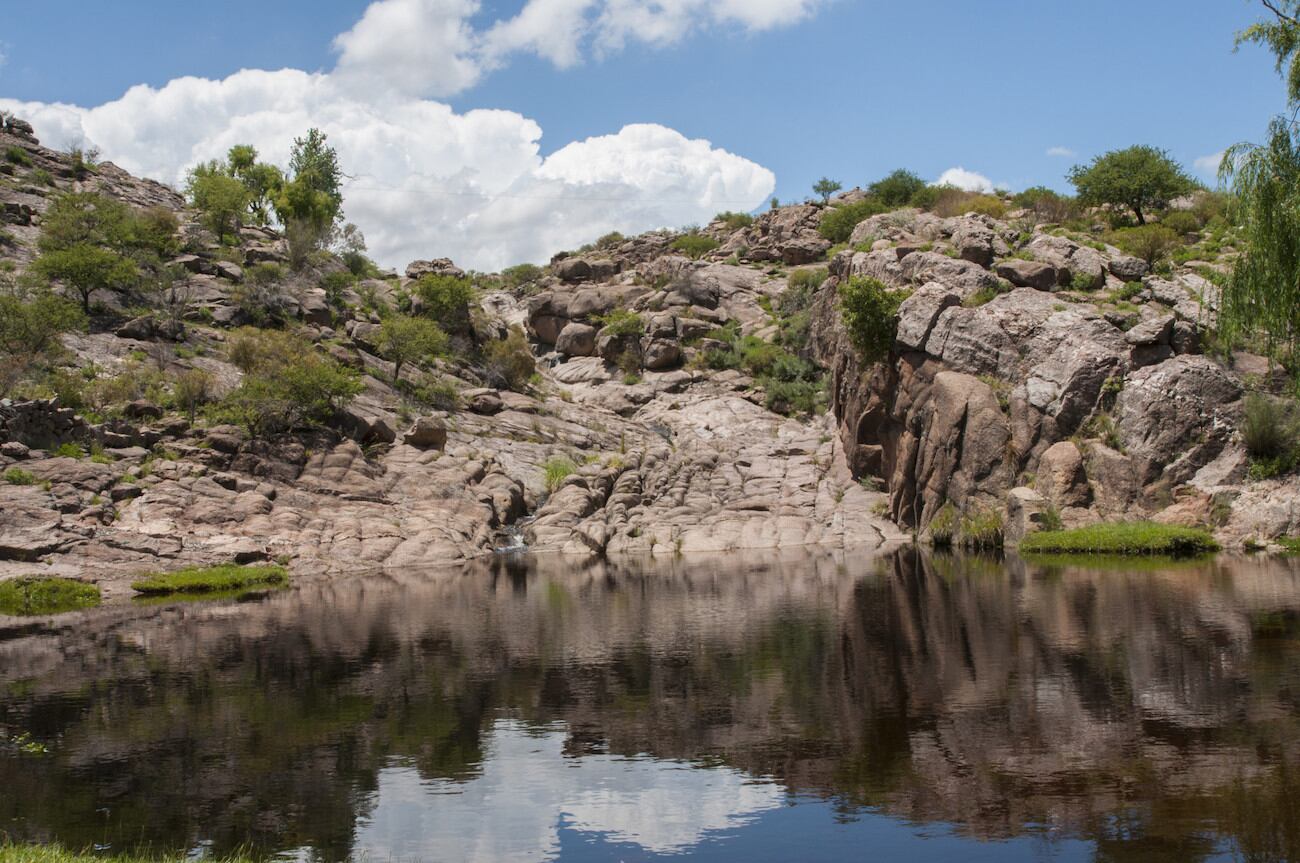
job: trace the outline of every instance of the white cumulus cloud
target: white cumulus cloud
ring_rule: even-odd
[[[1199,173],[1212,177],[1217,175],[1221,163],[1226,152],[1222,150],[1219,152],[1199,157],[1193,161],[1193,166]]]
[[[244,70],[220,80],[184,76],[157,88],[138,84],[116,100],[94,107],[0,99],[0,106],[30,120],[49,147],[92,146],[128,171],[178,185],[195,162],[220,157],[235,143],[253,143],[266,161],[286,165],[292,140],[314,125],[327,133],[349,178],[344,187],[346,217],[363,228],[373,257],[385,265],[399,267],[414,259],[448,255],[464,266],[491,270],[523,261],[539,261],[612,230],[632,232],[706,221],[719,209],[748,210],[760,205],[774,190],[775,175],[755,162],[659,125],[632,124],[615,133],[570,143],[544,158],[540,150],[542,130],[536,122],[511,110],[471,110],[461,113],[427,97],[461,92],[517,51],[531,51],[561,67],[579,62],[589,41],[632,38],[657,45],[681,37],[693,26],[676,20],[687,11],[715,23],[733,22],[758,31],[808,15],[816,0],[763,0],[709,4],[696,0],[530,0],[517,16],[478,32],[470,23],[479,8],[477,0],[383,0],[370,5],[355,26],[335,39],[338,65],[332,72]],[[618,16],[648,14],[646,29]]]
[[[965,191],[980,192],[993,192],[994,184],[985,176],[958,166],[944,171],[936,181],[936,185],[949,185]]]
[[[1077,152],[1070,148],[1063,146],[1054,146],[1047,149],[1046,155],[1050,157],[1067,158],[1073,158],[1077,156]]]

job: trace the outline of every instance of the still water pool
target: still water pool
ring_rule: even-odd
[[[499,558],[458,571],[299,581],[293,588],[245,602],[117,606],[63,616],[50,626],[0,617],[0,732],[9,741],[26,732],[39,747],[0,746],[0,837],[70,846],[222,853],[243,847],[278,859],[465,861],[979,861],[1300,861],[1300,561],[1239,559],[1100,568],[922,555],[908,549],[880,559],[829,554],[580,565],[555,559]]]

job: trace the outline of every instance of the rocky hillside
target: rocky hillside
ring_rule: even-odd
[[[1229,542],[1261,541],[1300,531],[1300,483],[1294,478],[1251,482],[1238,429],[1244,389],[1270,374],[1260,358],[1238,353],[1226,363],[1205,353],[1215,314],[1214,262],[1189,260],[1162,274],[1090,236],[1071,235],[1023,211],[998,218],[901,210],[864,219],[839,248],[817,230],[830,208],[806,203],[750,217],[727,214],[695,233],[609,237],[540,268],[467,275],[445,259],[413,262],[398,276],[321,252],[292,268],[285,238],[266,228],[244,227],[221,243],[173,189],[48,149],[19,121],[0,134],[1,270],[14,296],[30,289],[51,207],[69,192],[98,193],[167,228],[155,277],[91,292],[86,320],[38,359],[11,350],[0,419],[0,577],[46,570],[106,579],[189,562],[278,559],[310,571],[445,564],[513,545],[577,554],[712,552],[819,544],[875,546],[921,536],[947,539],[982,519],[1011,541],[1040,525],[1139,516],[1212,526]],[[887,359],[867,365],[843,328],[840,286],[860,276],[877,280],[903,300]],[[344,382],[327,401],[273,428],[248,397],[270,356],[283,377],[308,368]],[[445,349],[410,357],[397,348],[392,323],[438,315],[428,284],[473,286],[465,319],[439,319],[451,341]]]

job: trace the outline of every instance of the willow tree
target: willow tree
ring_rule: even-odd
[[[1300,384],[1300,132],[1294,115],[1274,118],[1264,145],[1241,143],[1228,149],[1220,165],[1220,179],[1236,193],[1238,222],[1242,232],[1243,250],[1223,291],[1219,329],[1230,341],[1246,335],[1259,335],[1271,357],[1281,360]],[[1300,0],[1261,0],[1273,16],[1237,34],[1237,43],[1249,42],[1265,44],[1276,56],[1278,70],[1286,75],[1288,102],[1300,112]]]

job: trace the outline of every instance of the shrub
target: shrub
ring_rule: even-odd
[[[65,442],[57,447],[54,451],[54,456],[77,459],[82,459],[85,455],[85,449],[80,445],[73,442]]]
[[[474,298],[473,286],[468,279],[448,275],[426,274],[415,284],[415,291],[422,303],[422,313],[436,322],[448,333],[463,333],[469,329],[469,307]]]
[[[190,368],[178,374],[173,384],[173,397],[176,405],[187,413],[190,423],[194,420],[198,407],[206,403],[212,398],[215,386],[215,380],[210,372],[199,368]]]
[[[994,218],[1004,218],[1008,207],[1002,199],[993,195],[969,192],[954,188],[944,188],[938,194],[931,208],[936,215],[947,218],[973,213],[990,216]]]
[[[991,550],[1001,548],[1003,544],[1003,520],[1002,513],[996,509],[975,506],[962,515],[960,526],[960,538],[962,546],[974,550]]]
[[[234,563],[213,566],[188,568],[172,572],[147,575],[133,582],[131,586],[134,591],[147,595],[164,595],[180,593],[204,593],[233,591],[256,587],[284,584],[289,579],[285,568],[275,565],[241,566]]]
[[[418,318],[400,314],[390,314],[382,322],[377,341],[380,354],[394,363],[394,381],[398,380],[403,365],[432,359],[446,352],[448,345],[448,337],[436,323],[425,318]]]
[[[948,500],[935,514],[927,528],[932,544],[937,547],[951,547],[958,536],[960,527],[960,516],[955,506]]]
[[[9,468],[2,475],[3,480],[10,485],[25,486],[35,485],[38,481],[37,477],[28,471],[20,468]]]
[[[1065,222],[1075,215],[1077,208],[1073,199],[1062,195],[1047,187],[1035,186],[1024,190],[1013,197],[1012,202],[1016,207],[1033,211],[1038,220],[1053,223]]]
[[[715,249],[720,245],[717,240],[704,234],[694,233],[686,233],[673,240],[671,247],[694,259],[698,259],[709,252]]]
[[[24,148],[16,145],[10,145],[5,149],[4,158],[11,163],[26,167],[30,167],[32,163],[30,156]]]
[[[227,235],[238,231],[240,219],[251,203],[251,197],[244,183],[232,176],[224,162],[211,161],[196,166],[190,172],[187,180],[186,193],[192,205],[199,210],[207,227],[216,234],[219,242],[224,242]]]
[[[1193,212],[1184,210],[1171,210],[1162,215],[1159,224],[1178,235],[1184,235],[1198,233],[1201,228],[1201,223]]]
[[[1288,473],[1300,465],[1300,416],[1294,406],[1260,393],[1251,393],[1246,396],[1241,432],[1243,441],[1251,461],[1250,473],[1253,478],[1264,479]]]
[[[880,281],[867,277],[854,277],[839,286],[840,312],[852,343],[864,361],[870,363],[884,359],[892,348],[897,328],[897,311],[902,302],[910,294],[899,291],[892,291]]]
[[[912,172],[903,169],[899,169],[869,185],[866,191],[888,208],[897,208],[907,205],[926,185],[925,181]]]
[[[889,211],[890,207],[875,197],[868,197],[853,203],[840,205],[826,210],[823,214],[818,230],[822,237],[836,244],[847,242],[858,224],[871,216]]]
[[[828,202],[830,196],[843,188],[840,182],[822,176],[812,187],[813,192],[822,199],[823,203]]]
[[[45,187],[55,187],[55,182],[53,176],[49,171],[43,168],[37,168],[31,172],[30,178],[32,182]]]
[[[76,305],[48,291],[39,291],[31,294],[0,293],[0,356],[16,358],[26,364],[39,357],[60,352],[62,348],[59,337],[62,333],[82,329],[85,325],[85,317]]]
[[[1107,239],[1127,254],[1144,259],[1152,269],[1182,243],[1179,234],[1164,224],[1148,224],[1135,227],[1122,229],[1112,232]]]
[[[1030,534],[1021,541],[1020,549],[1021,553],[1141,555],[1157,555],[1175,557],[1191,556],[1217,550],[1218,545],[1208,532],[1198,529],[1147,522],[1122,522],[1100,524],[1065,531],[1044,531]]]
[[[565,478],[577,471],[576,465],[569,459],[561,456],[556,456],[547,460],[543,466],[545,486],[548,494],[552,494],[558,489]]]
[[[724,211],[715,215],[714,222],[722,222],[729,231],[735,231],[749,227],[753,224],[754,220],[753,216],[747,213]]]
[[[515,288],[541,279],[545,271],[539,266],[528,263],[523,263],[504,269],[501,274],[508,286]]]
[[[231,361],[246,373],[239,387],[223,400],[219,413],[226,418],[244,425],[253,437],[326,421],[364,388],[357,373],[318,353],[310,346],[286,333],[245,328],[231,337],[228,349]]]
[[[616,336],[640,336],[645,330],[645,323],[643,319],[638,313],[625,309],[615,309],[606,315],[597,317],[596,321],[600,324],[603,333]]]
[[[619,231],[612,231],[598,238],[595,244],[597,248],[604,249],[610,249],[622,244],[626,238]]]
[[[0,614],[20,616],[48,615],[96,606],[100,601],[100,592],[97,586],[65,578],[43,577],[21,577],[0,582]]]
[[[485,363],[487,376],[495,385],[514,391],[522,391],[535,373],[536,369],[535,361],[524,332],[519,327],[511,327],[506,339],[489,341],[484,348]]]
[[[90,297],[98,290],[121,290],[135,283],[139,275],[138,269],[132,261],[111,249],[92,245],[88,243],[79,243],[66,248],[44,252],[33,264],[34,272],[47,279],[62,282],[75,291],[81,297],[83,310],[87,315],[90,311]]]
[[[927,185],[915,192],[909,202],[910,206],[924,210],[933,211],[941,195],[952,187],[933,185]]]

